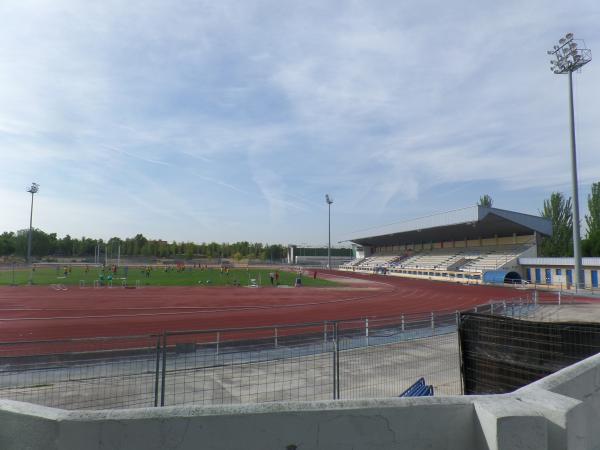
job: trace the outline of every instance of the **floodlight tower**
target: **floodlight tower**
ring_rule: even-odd
[[[328,195],[330,194],[326,194],[325,198],[328,206],[328,265],[327,267],[330,271],[331,267],[331,204],[333,203],[333,199]]]
[[[25,190],[31,194],[31,199],[30,220],[30,224],[28,238],[27,261],[28,265],[31,261],[31,257],[32,237],[32,222],[33,204],[34,196],[39,190],[39,184],[33,182],[30,187]]]
[[[592,60],[591,50],[586,48],[584,40],[574,39],[573,33],[567,33],[564,37],[560,38],[558,45],[554,45],[552,50],[548,50],[547,54],[551,56],[551,70],[556,74],[568,74],[569,86],[569,108],[570,130],[571,164],[571,169],[573,204],[572,202],[573,214],[573,235],[575,280],[576,288],[583,287],[580,233],[579,206],[576,148],[574,117],[573,86],[572,73]]]

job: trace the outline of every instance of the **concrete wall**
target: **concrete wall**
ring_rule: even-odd
[[[432,397],[426,398],[267,404],[213,407],[173,407],[107,411],[67,411],[10,401],[0,401],[0,450],[32,449],[56,450],[87,449],[150,450],[221,449],[268,450],[345,449],[507,449],[600,449],[600,356],[599,354],[508,395],[459,397]]]

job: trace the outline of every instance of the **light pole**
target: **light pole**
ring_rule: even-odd
[[[30,224],[28,238],[27,261],[28,265],[31,261],[31,257],[32,237],[32,222],[33,204],[34,196],[39,190],[39,184],[33,182],[30,187],[25,190],[31,194],[31,199],[30,220]]]
[[[571,171],[573,198],[572,206],[573,210],[573,239],[575,280],[576,288],[584,287],[582,281],[582,271],[579,208],[576,148],[574,116],[573,87],[572,73],[592,60],[591,50],[587,49],[583,40],[575,40],[572,33],[567,33],[564,37],[560,38],[558,45],[554,45],[552,50],[548,50],[547,54],[552,56],[551,63],[551,70],[556,74],[568,74],[569,84],[569,108],[570,130],[571,164]]]
[[[328,267],[327,267],[330,271],[331,267],[331,204],[333,203],[333,199],[328,195],[330,194],[326,194],[325,198],[328,206]]]

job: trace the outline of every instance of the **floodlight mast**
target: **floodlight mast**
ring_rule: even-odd
[[[39,190],[39,184],[33,182],[30,187],[25,190],[31,194],[31,198],[30,219],[30,224],[28,238],[27,261],[28,265],[31,261],[31,257],[32,237],[32,222],[33,204],[34,196]]]
[[[331,204],[333,203],[333,199],[328,195],[330,194],[326,194],[325,198],[328,206],[328,263],[327,267],[329,271],[331,268]]]
[[[573,94],[573,84],[572,75],[573,71],[580,69],[592,59],[591,50],[586,48],[583,40],[575,40],[572,32],[567,34],[559,40],[559,45],[554,45],[552,50],[548,50],[547,54],[552,56],[551,63],[551,70],[556,74],[568,74],[569,78],[569,110],[570,132],[571,162],[571,171],[573,198],[572,206],[573,210],[573,240],[575,281],[576,289],[586,287],[583,285],[581,251],[578,184],[576,151],[574,107]]]

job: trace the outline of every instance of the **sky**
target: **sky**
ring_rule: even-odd
[[[0,232],[28,228],[30,198],[25,188],[34,181],[41,185],[34,204],[34,226],[64,236],[104,238],[143,235],[168,240],[233,242],[239,240],[320,245],[327,243],[327,192],[335,199],[331,209],[332,242],[337,243],[364,229],[475,204],[483,193],[491,195],[495,206],[536,215],[552,191],[570,192],[567,77],[550,72],[547,51],[568,31],[585,40],[588,47],[600,53],[600,6],[596,0],[467,1],[463,0],[265,1],[63,1],[3,0],[0,4],[0,207]],[[600,65],[594,60],[574,75],[580,197],[583,211],[592,182],[600,180]]]

